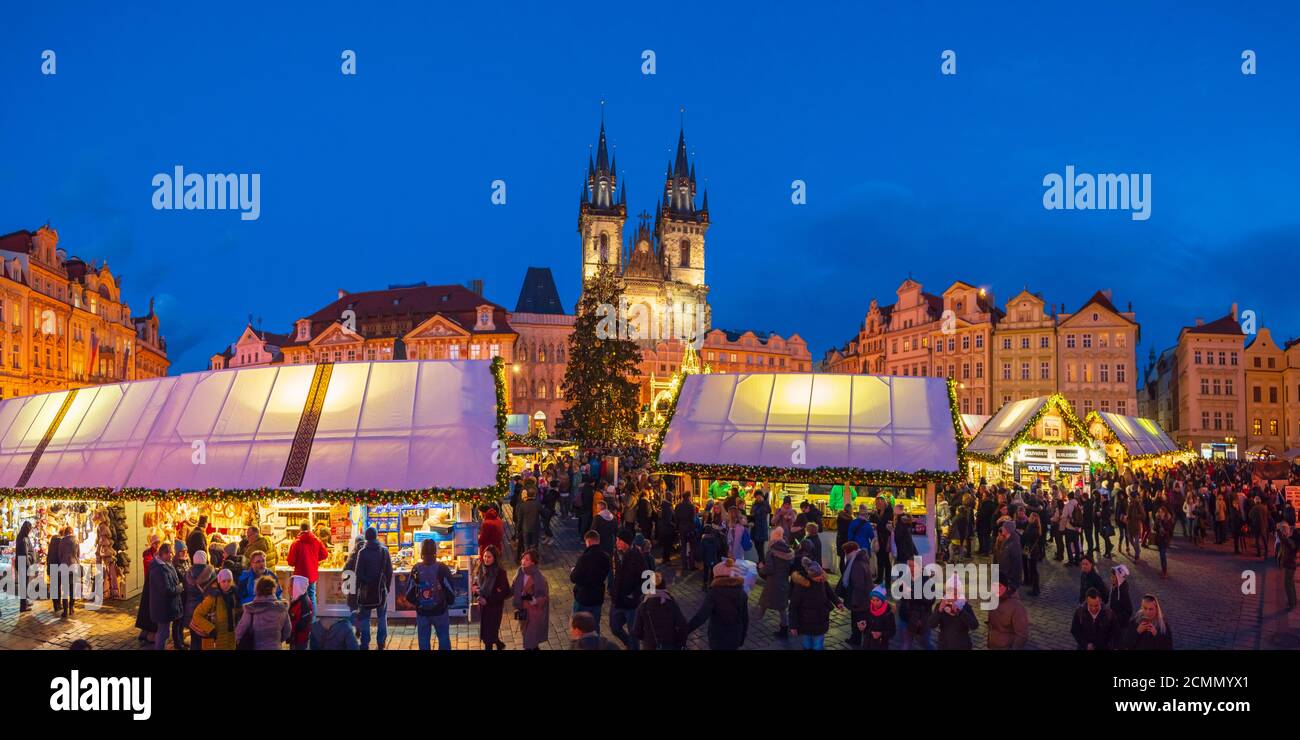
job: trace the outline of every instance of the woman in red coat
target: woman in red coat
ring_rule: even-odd
[[[494,546],[498,552],[502,551],[505,538],[504,523],[498,515],[496,508],[491,507],[484,513],[478,539],[479,553],[485,551],[488,546]]]

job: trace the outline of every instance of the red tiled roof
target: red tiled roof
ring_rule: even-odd
[[[493,310],[494,332],[513,332],[506,309],[461,285],[421,286],[408,287],[346,294],[307,317],[311,322],[311,333],[314,338],[342,317],[343,311],[350,309],[355,312],[358,328],[374,319],[409,317],[414,327],[437,313],[472,332],[477,323],[477,307],[488,304]],[[300,346],[308,343],[287,337],[282,346]]]
[[[1243,335],[1244,333],[1236,320],[1229,314],[1218,319],[1200,326],[1184,327],[1189,333],[1206,334]]]
[[[1096,304],[1110,311],[1131,323],[1137,323],[1124,316],[1122,312],[1117,308],[1104,292],[1099,290],[1090,298],[1084,303],[1076,314],[1081,313],[1090,305]]]

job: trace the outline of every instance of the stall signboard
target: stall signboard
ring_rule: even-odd
[[[1300,511],[1300,486],[1286,486],[1284,490],[1285,497],[1292,507],[1298,511]]]
[[[1043,473],[1051,473],[1053,469],[1052,463],[1026,463],[1025,468],[1028,472]]]
[[[456,555],[473,557],[478,555],[478,542],[479,522],[456,522],[453,526],[453,541]]]
[[[1021,456],[1027,459],[1031,458],[1036,459],[1048,459],[1048,450],[1044,448],[1023,448],[1021,452]]]
[[[1061,463],[1057,466],[1061,472],[1074,473],[1079,473],[1083,471],[1083,465],[1078,463]]]

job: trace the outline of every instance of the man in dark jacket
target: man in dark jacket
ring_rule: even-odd
[[[178,573],[172,565],[173,552],[171,543],[163,542],[159,547],[151,563],[148,578],[149,590],[148,594],[150,618],[157,624],[155,639],[155,650],[165,650],[168,641],[172,635],[172,624],[182,616],[181,596],[184,591]]]
[[[871,553],[860,548],[856,542],[848,541],[844,548],[846,576],[842,576],[839,596],[843,599],[846,606],[850,611],[851,636],[846,640],[851,646],[858,647],[862,642],[862,634],[857,624],[865,620],[870,602],[870,596],[874,583],[870,570]]]
[[[1117,625],[1112,611],[1102,603],[1101,594],[1095,589],[1089,589],[1086,594],[1085,603],[1077,608],[1072,621],[1071,632],[1075,639],[1079,650],[1108,650],[1115,644]]]
[[[521,544],[516,556],[518,562],[524,550],[535,549],[538,545],[541,528],[541,508],[536,488],[529,487],[524,490],[521,502],[518,507],[517,519]]]
[[[378,543],[376,527],[367,527],[365,534],[365,544],[355,553],[355,592],[357,596],[360,648],[368,651],[370,640],[370,618],[372,610],[377,610],[377,648],[383,650],[385,646],[387,633],[386,612],[387,593],[392,584],[393,572],[390,551]]]
[[[605,586],[612,565],[610,557],[600,546],[600,535],[593,530],[586,533],[584,537],[586,548],[579,556],[570,574],[574,598],[573,613],[588,612],[595,618],[595,631],[599,634],[600,614],[605,598]]]
[[[1024,558],[1020,536],[1015,526],[1015,520],[1008,519],[1003,522],[1001,535],[1003,539],[998,564],[1000,578],[1004,578],[1009,588],[1014,591],[1019,589],[1022,583]]]
[[[684,493],[674,509],[674,524],[678,535],[680,554],[682,562],[682,575],[686,575],[689,571],[694,569],[696,554],[694,550],[694,542],[696,509],[690,499],[689,494]]]
[[[744,590],[742,579],[732,574],[730,565],[725,561],[715,566],[712,581],[700,608],[687,625],[687,634],[708,622],[708,639],[709,649],[715,651],[739,650],[746,640],[749,623],[749,613],[747,595]]]
[[[647,570],[644,557],[639,548],[632,546],[636,533],[630,528],[625,528],[619,532],[616,546],[620,556],[615,574],[610,617],[611,632],[630,650],[638,650],[638,641],[628,633],[629,628],[634,628],[636,609],[640,605],[642,593],[643,572]]]
[[[666,589],[662,573],[656,573],[654,577],[655,589],[644,596],[641,604],[637,609],[632,630],[632,635],[641,641],[641,650],[684,650],[687,633],[687,622],[677,602]]]
[[[201,515],[196,525],[189,533],[186,538],[186,546],[191,555],[202,551],[206,552],[208,548],[207,528],[208,524],[208,519],[206,515]]]
[[[601,636],[597,630],[598,622],[589,612],[576,612],[571,616],[570,623],[571,648],[575,650],[619,650],[617,644]]]

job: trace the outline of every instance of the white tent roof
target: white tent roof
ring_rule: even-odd
[[[1007,454],[1010,442],[1020,434],[1043,406],[1050,401],[1050,395],[1005,403],[991,419],[985,423],[967,446],[967,453],[999,458]]]
[[[32,468],[24,487],[188,489],[280,488],[312,384],[315,365],[282,365],[205,372],[91,387],[52,393],[6,400],[0,404],[0,488],[15,488],[28,467]],[[333,364],[313,438],[298,444],[309,453],[299,490],[483,488],[497,484],[493,442],[497,440],[495,384],[488,361],[396,361]],[[207,460],[198,465],[194,442],[203,442]]]
[[[1115,436],[1117,440],[1130,456],[1159,455],[1178,452],[1179,448],[1155,421],[1147,418],[1126,416],[1110,412],[1093,412]]]
[[[945,379],[834,374],[694,374],[686,376],[659,457],[661,463],[758,466],[792,470],[828,467],[856,469],[863,472],[956,473],[959,469],[956,429]],[[792,461],[796,440],[805,444],[805,465]]]
[[[965,433],[969,437],[974,437],[992,417],[990,415],[972,414],[964,414],[960,415]]]

